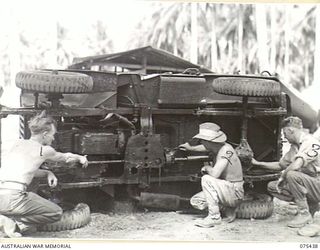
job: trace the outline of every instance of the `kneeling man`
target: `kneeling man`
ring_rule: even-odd
[[[53,141],[56,130],[55,120],[51,117],[47,116],[45,110],[42,113],[32,118],[29,122],[29,128],[31,132],[31,138],[25,140],[21,139],[16,142],[5,156],[0,171],[0,227],[8,237],[21,237],[30,227],[34,227],[40,224],[44,224],[54,222],[60,219],[62,214],[62,209],[51,201],[47,200],[32,192],[28,192],[27,188],[32,181],[34,177],[46,177],[50,187],[55,187],[58,181],[55,175],[50,171],[39,168],[45,161],[68,162],[80,162],[85,168],[88,164],[86,156],[82,156],[77,154],[57,152],[51,145]]]
[[[215,157],[215,163],[205,165],[201,171],[204,174],[201,180],[202,191],[193,196],[190,201],[192,206],[201,210],[208,208],[208,216],[203,219],[197,220],[195,224],[200,227],[213,227],[213,226],[221,223],[221,216],[219,208],[219,205],[226,207],[226,213],[228,216],[227,222],[231,222],[236,218],[235,211],[237,206],[244,197],[243,182],[243,176],[241,163],[234,149],[230,144],[226,143],[227,137],[217,124],[207,122],[200,125],[199,134],[193,137],[200,140],[200,145],[192,146],[188,143],[183,144],[179,146],[181,149],[202,152],[212,152]]]

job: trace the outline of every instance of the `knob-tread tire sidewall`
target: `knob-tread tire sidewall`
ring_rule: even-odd
[[[261,97],[265,97],[280,96],[281,90],[280,83],[274,80],[255,78],[228,77],[218,77],[213,82],[213,88],[215,92],[222,94],[236,96],[244,96]]]
[[[273,200],[272,197],[266,194],[256,194],[258,193],[249,195],[251,199],[246,199],[241,202],[237,208],[236,212],[236,216],[237,218],[248,219],[265,219],[271,216],[273,212],[274,206]]]
[[[92,90],[93,86],[93,81],[91,77],[87,75],[79,73],[71,72],[55,71],[51,71],[40,70],[36,71],[25,71],[19,72],[16,76],[16,86],[22,89],[35,92],[46,93],[88,93]]]
[[[62,214],[62,216],[60,220],[56,222],[42,225],[38,226],[37,230],[39,231],[48,232],[54,232],[61,231],[70,230],[82,227],[88,224],[91,220],[90,209],[88,205],[84,203],[78,203],[80,204],[76,205],[74,209],[66,211]]]

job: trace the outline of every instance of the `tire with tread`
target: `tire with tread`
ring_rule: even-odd
[[[66,230],[70,230],[82,227],[86,225],[91,221],[90,210],[89,206],[87,204],[83,203],[78,203],[80,204],[76,205],[74,209],[66,211],[62,214],[62,216],[60,220],[56,222],[42,225],[37,228],[38,231],[49,232],[62,231]]]
[[[234,77],[218,77],[213,82],[213,87],[214,91],[221,94],[237,96],[245,96],[262,97],[279,96],[281,92],[280,83],[274,80],[256,78]]]
[[[264,219],[270,217],[272,214],[274,206],[272,197],[266,194],[263,194],[253,193],[251,194],[245,195],[244,199],[237,208],[236,212],[236,216],[237,218],[248,219]]]
[[[78,73],[74,72],[66,72],[54,70],[37,70],[35,71],[24,71],[17,73],[15,81],[16,82],[16,86],[22,89],[36,92],[47,93],[87,93],[91,91],[93,87],[93,81],[91,77],[85,74]]]

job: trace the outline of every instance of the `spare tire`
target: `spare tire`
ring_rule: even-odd
[[[36,71],[30,71],[26,72],[24,71],[17,73],[15,81],[16,82],[16,86],[22,89],[36,92],[49,93],[87,93],[91,91],[93,87],[93,81],[91,77],[85,74],[78,73],[72,72],[67,72],[55,70],[38,70]]]
[[[272,214],[274,206],[272,197],[266,194],[252,193],[248,194],[246,194],[244,199],[239,205],[237,208],[236,212],[236,216],[237,218],[250,219],[264,219],[270,217]]]
[[[90,213],[90,209],[88,205],[83,203],[78,203],[80,204],[76,205],[74,209],[68,210],[63,213],[61,218],[59,221],[52,223],[41,225],[37,227],[38,232],[39,231],[43,231],[50,232],[59,231],[70,230],[82,227],[86,225],[90,222],[91,218]]]
[[[274,80],[256,78],[234,77],[218,77],[213,82],[213,87],[214,91],[221,94],[237,96],[245,96],[262,97],[275,96],[279,96],[281,92],[280,83]]]

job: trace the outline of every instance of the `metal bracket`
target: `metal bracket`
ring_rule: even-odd
[[[140,121],[141,129],[141,133],[144,135],[152,134],[153,130],[152,112],[151,108],[146,106],[142,106],[141,108]]]

